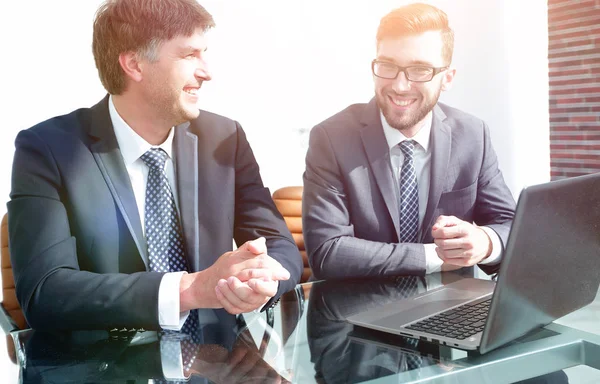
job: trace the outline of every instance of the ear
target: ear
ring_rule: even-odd
[[[142,67],[137,54],[133,52],[124,52],[119,55],[119,63],[126,76],[130,79],[135,82],[140,82],[142,79]]]
[[[453,81],[456,73],[456,69],[454,68],[448,68],[443,74],[442,81],[442,85],[441,89],[444,91],[450,90],[452,87]]]

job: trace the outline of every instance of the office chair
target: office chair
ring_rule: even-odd
[[[0,229],[0,251],[2,288],[3,298],[0,304],[0,325],[7,336],[6,342],[9,356],[12,361],[16,363],[16,355],[14,343],[10,333],[17,330],[28,328],[27,323],[17,300],[15,289],[15,285],[8,244],[8,217],[6,213],[2,219]]]
[[[300,283],[295,290],[284,295],[281,299],[279,305],[281,309],[282,320],[282,339],[285,344],[296,328],[298,322],[303,313],[304,301],[310,291],[311,283],[307,283],[312,274],[307,255],[304,243],[302,224],[302,200],[303,186],[287,186],[276,190],[272,196],[275,203],[294,239],[303,259],[304,270],[301,277]]]
[[[301,277],[300,283],[307,282],[312,273],[311,269],[309,265],[306,250],[304,245],[304,241],[302,227],[302,198],[303,186],[287,186],[276,190],[272,196],[275,203],[279,211],[282,215],[288,227],[301,254],[303,260],[304,270]]]

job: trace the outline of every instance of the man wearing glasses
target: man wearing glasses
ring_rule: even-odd
[[[445,13],[429,4],[411,4],[392,11],[381,20],[377,33],[377,57],[371,62],[376,96],[367,104],[353,105],[314,127],[311,132],[304,179],[303,214],[304,237],[312,270],[316,278],[335,278],[408,274],[417,275],[478,265],[487,273],[497,272],[514,214],[515,202],[500,172],[487,125],[480,119],[438,102],[441,91],[449,89],[456,72],[451,66],[454,38]]]

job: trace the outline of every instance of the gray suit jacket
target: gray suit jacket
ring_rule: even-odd
[[[390,162],[389,148],[383,132],[378,108],[374,99],[370,103],[353,105],[316,126],[311,131],[304,178],[303,213],[303,229],[306,248],[313,273],[316,278],[332,278],[410,274],[424,275],[425,271],[425,254],[422,244],[399,243],[399,205]],[[515,202],[498,168],[497,158],[491,144],[488,127],[481,119],[439,103],[434,109],[431,136],[431,175],[429,195],[425,216],[419,231],[419,243],[432,243],[431,227],[439,215],[453,215],[463,220],[490,227],[506,242],[514,214]],[[494,273],[499,266],[480,266],[488,273]]]
[[[158,290],[162,273],[148,273],[147,249],[133,192],[108,112],[108,98],[96,105],[48,120],[20,133],[17,138],[13,166],[11,199],[8,205],[10,248],[18,298],[30,326],[39,329],[101,329],[118,327],[154,329],[158,327]],[[175,127],[174,146],[178,194],[188,265],[192,273],[210,267],[220,255],[232,249],[232,237],[238,245],[260,236],[266,237],[269,254],[290,271],[291,279],[281,283],[276,297],[293,288],[301,276],[302,262],[299,252],[259,175],[259,169],[244,132],[237,122],[202,110],[197,120]]]

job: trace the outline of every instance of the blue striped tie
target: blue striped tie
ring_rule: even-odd
[[[400,221],[400,242],[405,243],[416,243],[417,239],[419,220],[419,214],[418,191],[416,175],[413,158],[415,141],[411,140],[405,140],[398,144],[404,155],[404,160],[401,171],[400,184],[401,198]]]

